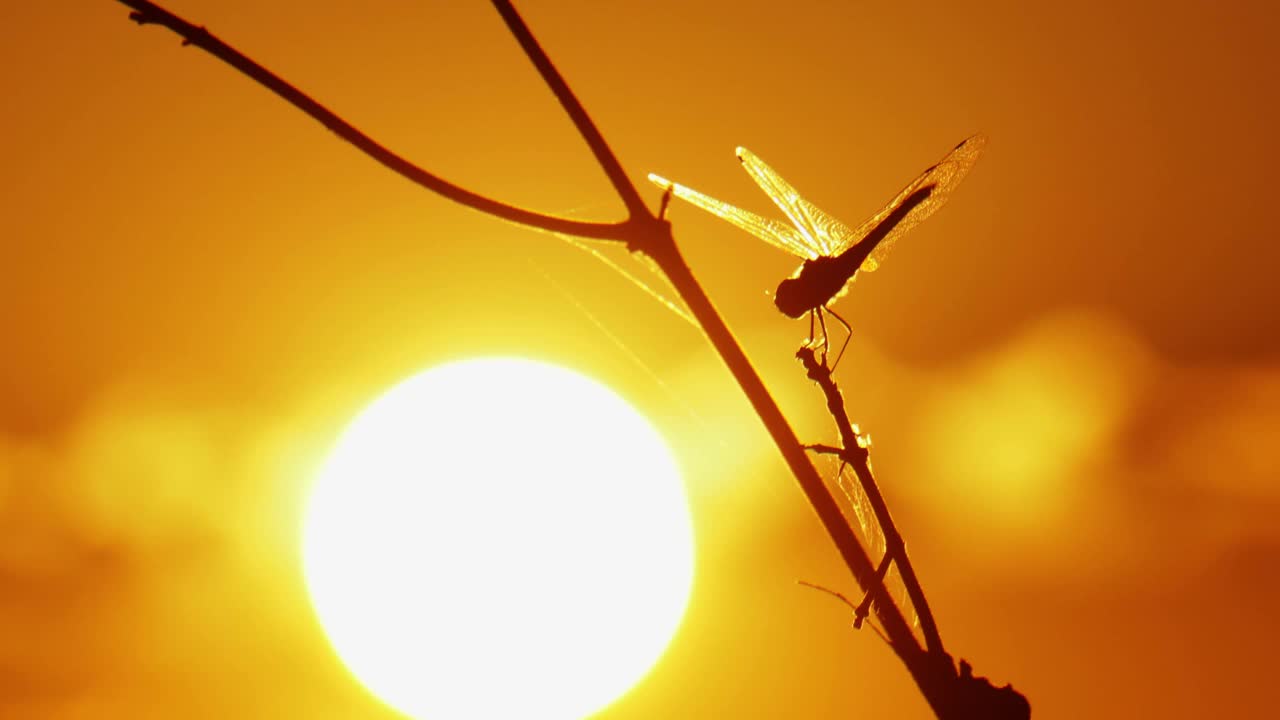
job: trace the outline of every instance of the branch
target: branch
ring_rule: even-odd
[[[594,223],[575,221],[526,210],[473,193],[431,174],[382,146],[291,85],[207,32],[145,0],[116,0],[136,10],[129,17],[140,25],[159,24],[232,66],[281,97],[383,165],[416,184],[476,210],[512,222],[547,231],[584,238],[620,241],[652,258],[671,281],[749,399],[850,570],[865,588],[877,582],[876,571],[836,502],[771,395],[678,251],[668,221],[649,213],[602,136],[507,0],[492,0],[508,26],[570,116],[629,211],[628,219],[619,223]],[[956,671],[949,656],[925,653],[894,603],[887,603],[876,609],[891,647],[907,668],[938,718],[968,717],[955,714],[954,690]]]
[[[668,229],[666,236],[648,252],[676,289],[737,381],[771,436],[804,494],[840,553],[843,560],[862,587],[872,587],[876,581],[876,569],[845,519],[843,513],[828,487],[814,467],[794,432],[747,357],[682,258]],[[892,648],[907,667],[931,704],[937,712],[945,701],[933,693],[933,671],[924,652],[895,604],[888,603],[879,608],[879,616]]]
[[[520,16],[507,0],[493,0],[493,4],[529,58],[574,124],[626,206],[630,218],[652,217],[635,187],[629,179],[599,130],[532,34]]]
[[[597,223],[572,220],[544,214],[500,202],[465,189],[425,170],[380,144],[300,90],[222,41],[200,26],[194,25],[147,0],[116,0],[134,10],[128,17],[140,25],[160,25],[183,37],[183,46],[194,45],[235,68],[323,125],[338,136],[395,173],[424,188],[470,208],[510,222],[549,231],[602,240],[625,241],[632,247],[643,234],[642,227],[654,221],[632,186],[628,182],[629,193],[619,190],[631,216],[622,223]],[[603,152],[613,162],[604,168],[615,186],[619,187],[620,168],[600,136],[596,133],[584,137],[599,160]],[[579,106],[576,115],[570,112],[581,132],[585,126],[595,130]],[[539,70],[546,76],[546,70],[540,65]]]
[[[928,653],[922,665],[925,679],[916,678],[938,717],[962,720],[1029,720],[1031,711],[1029,701],[1009,684],[997,688],[987,678],[973,675],[970,664],[962,659],[957,670],[950,655],[945,652],[936,625],[913,567],[870,468],[869,450],[861,444],[847,413],[842,395],[827,366],[819,362],[812,347],[802,347],[797,353],[809,376],[822,390],[841,439],[842,447],[817,444],[806,446],[811,451],[835,455],[852,466],[880,524],[886,542],[886,559],[892,557],[898,568],[925,635]],[[863,584],[868,600],[885,592],[881,576],[871,585]],[[887,602],[876,602],[876,612],[882,617],[886,607],[893,608],[895,617],[901,617],[895,604],[886,597]],[[862,606],[854,606],[855,616],[863,610]],[[848,604],[847,597],[834,593]]]
[[[870,468],[869,451],[858,443],[858,438],[849,419],[841,392],[833,379],[829,368],[817,360],[815,350],[806,346],[797,351],[797,355],[806,369],[808,377],[816,382],[822,390],[841,439],[842,448],[826,446],[809,446],[820,452],[833,452],[852,466],[871,505],[885,539],[886,552],[897,564],[909,597],[920,620],[921,630],[925,637],[926,649],[933,654],[945,654],[937,626],[906,552],[905,544],[898,531]],[[884,593],[883,582],[863,586],[869,595]],[[889,602],[876,602],[877,612],[883,610],[886,605],[893,605]]]

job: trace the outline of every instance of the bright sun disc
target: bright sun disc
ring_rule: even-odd
[[[577,720],[602,709],[638,682],[661,656],[683,617],[693,578],[693,540],[687,500],[674,459],[656,431],[626,402],[604,386],[563,368],[519,359],[488,359],[460,362],[428,370],[397,385],[362,411],[344,432],[317,477],[305,511],[302,552],[305,577],[316,614],[338,656],[365,687],[389,705],[418,720],[477,718],[535,718]]]

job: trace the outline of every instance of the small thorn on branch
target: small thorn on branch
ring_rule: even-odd
[[[824,444],[818,443],[816,444],[807,444],[802,446],[807,450],[820,454],[842,456],[846,449]]]
[[[855,619],[852,626],[856,629],[861,629],[866,616],[866,612],[859,616],[861,609],[850,600],[842,593],[818,584],[809,582],[804,580],[797,580],[798,584],[826,593],[836,598],[851,609],[855,615]],[[894,644],[883,631],[873,623],[865,623],[887,644],[891,646]]]
[[[665,220],[671,199],[673,195],[674,189],[674,185],[669,185],[666,189],[662,196],[658,216],[659,220]]]
[[[193,44],[202,47],[208,46],[213,37],[204,26],[195,26],[150,3],[130,3],[130,5],[142,5],[142,9],[136,9],[130,12],[128,18],[140,26],[155,25],[168,27],[182,38],[181,46],[185,47]]]
[[[842,593],[824,586],[801,579],[795,581],[800,585],[824,592],[836,598],[842,602],[852,610],[857,611],[857,606]]]

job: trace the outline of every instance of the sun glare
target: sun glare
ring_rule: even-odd
[[[693,538],[686,496],[675,462],[657,432],[635,409],[606,387],[564,368],[518,359],[482,359],[431,368],[397,385],[364,409],[346,429],[318,475],[306,507],[302,547],[305,578],[317,616],[339,658],[366,688],[394,709],[419,720],[516,717],[573,720],[601,710],[639,681],[661,656],[683,617],[693,578]]]

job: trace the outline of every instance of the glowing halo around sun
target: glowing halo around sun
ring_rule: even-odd
[[[368,406],[347,426],[315,480],[303,519],[302,566],[316,615],[339,659],[366,688],[391,707],[418,720],[513,718],[577,720],[604,708],[640,680],[661,656],[683,617],[693,578],[693,537],[686,496],[675,462],[659,435],[643,417],[610,389],[567,369],[520,359],[481,359],[437,367],[403,381]]]

